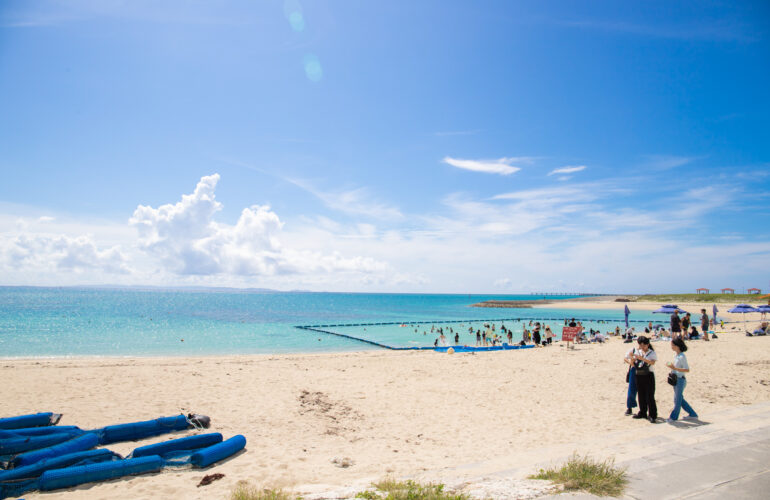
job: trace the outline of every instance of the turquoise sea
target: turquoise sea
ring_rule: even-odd
[[[395,346],[432,346],[437,334],[430,332],[431,326],[449,328],[462,332],[460,343],[474,344],[476,338],[468,333],[469,327],[480,328],[485,319],[493,321],[500,327],[501,319],[520,318],[524,320],[550,318],[547,322],[558,333],[565,317],[588,318],[607,322],[584,322],[585,326],[607,331],[623,323],[623,304],[618,304],[617,311],[569,311],[557,309],[495,309],[469,307],[473,303],[493,299],[531,299],[545,296],[517,295],[362,294],[330,293],[272,293],[245,291],[203,291],[66,288],[0,287],[0,357],[116,356],[195,355],[347,351],[377,349],[370,345],[339,337],[296,329],[296,325],[330,325],[393,322],[411,323],[408,328],[397,325],[363,326],[340,326],[327,329]],[[640,312],[631,314],[633,319],[649,321],[667,319]],[[518,333],[524,323],[509,320],[504,323]],[[461,325],[451,320],[472,320]]]

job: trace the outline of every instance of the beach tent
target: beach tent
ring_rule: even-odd
[[[739,313],[744,315],[744,329],[746,329],[746,324],[745,313],[751,313],[760,312],[760,310],[750,305],[746,304],[738,304],[738,305],[728,310],[728,312],[733,313]]]

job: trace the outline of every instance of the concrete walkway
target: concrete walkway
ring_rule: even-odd
[[[770,490],[770,404],[759,404],[748,407],[730,410],[742,426],[750,426],[751,430],[731,433],[713,429],[706,423],[685,421],[667,424],[684,428],[689,427],[675,440],[656,440],[656,452],[617,464],[628,468],[629,485],[623,498],[643,500],[652,499],[749,499],[770,498]],[[549,500],[582,499],[596,499],[601,497],[585,494],[563,494],[540,497]]]

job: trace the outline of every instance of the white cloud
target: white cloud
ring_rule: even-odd
[[[579,172],[585,170],[587,166],[581,165],[576,166],[567,166],[555,169],[548,173],[548,175],[563,174],[567,174]]]
[[[182,200],[174,204],[167,204],[156,208],[139,205],[128,223],[139,231],[139,243],[141,249],[160,259],[165,268],[178,275],[205,275],[264,276],[299,273],[328,272],[373,272],[385,270],[385,265],[365,257],[346,258],[337,253],[326,255],[317,252],[283,248],[278,238],[283,226],[278,216],[267,206],[254,205],[243,210],[235,226],[214,221],[214,215],[223,207],[215,198],[215,189],[220,177],[216,174],[202,177],[192,194],[182,196]]]
[[[316,187],[306,180],[285,178],[286,181],[310,193],[321,201],[328,207],[334,210],[351,215],[364,216],[384,220],[398,220],[404,217],[398,208],[376,200],[367,188],[359,188],[337,191],[324,191]]]
[[[42,234],[30,234],[26,233],[0,242],[1,256],[6,269],[21,270],[29,269],[40,271],[68,271],[81,272],[97,270],[109,273],[124,274],[129,272],[126,258],[117,246],[100,250],[90,236],[83,235],[75,237],[63,235],[54,236]]]
[[[452,158],[447,156],[441,161],[457,168],[478,172],[489,173],[503,175],[509,175],[522,169],[519,168],[510,164],[516,162],[518,158],[502,158],[494,160],[469,160]]]
[[[591,201],[595,199],[601,194],[608,192],[608,186],[597,184],[582,184],[578,185],[541,188],[536,188],[505,193],[493,196],[492,200],[546,201],[562,203],[566,201]]]
[[[668,170],[688,164],[697,159],[697,157],[678,156],[670,155],[649,155],[647,158],[647,162],[645,166],[654,170]]]

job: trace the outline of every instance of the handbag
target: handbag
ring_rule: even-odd
[[[669,385],[676,386],[678,377],[673,371],[671,372],[670,372],[668,376],[667,381]]]
[[[635,364],[636,371],[636,375],[639,376],[643,376],[650,375],[650,371],[649,366],[646,362],[642,361],[637,361]]]

